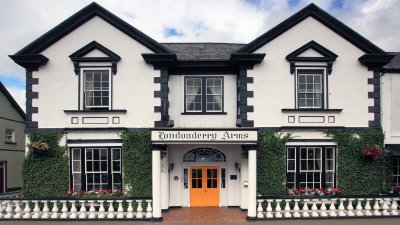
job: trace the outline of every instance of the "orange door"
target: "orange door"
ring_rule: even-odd
[[[190,182],[191,180],[190,189],[190,198],[191,206],[219,206],[219,182],[218,167],[190,167]]]

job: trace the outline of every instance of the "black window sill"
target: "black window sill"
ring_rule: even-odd
[[[18,143],[11,141],[5,141],[5,145],[6,144],[16,145]]]
[[[327,112],[336,113],[334,112],[338,113],[342,111],[344,109],[323,109],[311,108],[297,109],[285,108],[280,111],[285,112]]]
[[[228,113],[226,112],[185,112],[181,113],[181,115],[225,115]]]
[[[124,109],[112,110],[96,109],[98,110],[94,109],[96,110],[64,110],[65,113],[75,114],[76,112],[76,114],[81,113],[125,113],[128,111]]]

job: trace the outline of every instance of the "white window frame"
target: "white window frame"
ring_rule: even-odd
[[[332,182],[327,182],[325,177],[325,184],[328,186],[328,183],[332,184],[331,187],[333,187],[335,186],[336,178],[335,173],[336,175],[336,148],[332,147],[325,147],[325,173],[324,175],[326,176],[327,173],[333,173],[332,180]],[[330,161],[328,160],[332,160],[333,166],[331,170],[327,169],[327,161]],[[332,157],[333,157],[332,159],[328,159],[327,156],[327,152],[329,151],[333,151]]]
[[[108,152],[108,148],[104,148],[100,147],[96,148],[95,147],[91,148],[84,148],[85,154],[85,175],[86,185],[85,187],[87,191],[88,189],[88,174],[93,174],[94,177],[94,174],[100,174],[100,188],[104,183],[102,182],[102,178],[101,175],[105,173],[106,173],[108,177],[108,169],[109,171],[108,164],[109,156]],[[88,162],[92,162],[92,167],[94,162],[96,161],[99,161],[100,165],[100,171],[89,171],[88,173],[87,166]],[[102,149],[105,149],[106,151],[107,158],[105,161],[107,162],[106,170],[104,171],[102,171],[101,162],[105,160],[102,160],[101,159],[101,155],[100,153]],[[99,150],[99,160],[94,160],[94,152],[93,155],[92,156],[92,160],[88,160],[87,158],[87,154],[88,150],[92,150],[92,153],[94,149],[95,150]],[[93,185],[97,184],[98,183],[93,183]],[[108,185],[108,181],[106,184]],[[95,190],[96,188],[92,189]],[[110,177],[107,178],[110,179]],[[101,190],[101,188],[98,189]]]
[[[120,174],[121,176],[121,189],[122,187],[122,156],[122,152],[121,148],[111,148],[111,176],[112,190],[114,187],[114,174]],[[119,160],[115,160],[114,157],[114,153],[113,155],[114,150],[118,150],[120,153],[120,158]],[[113,164],[115,162],[119,162],[120,166],[120,167],[119,171],[114,171]]]
[[[293,182],[286,182],[289,183],[293,183],[294,188],[295,187],[297,182],[296,181],[296,176],[297,160],[297,149],[294,147],[287,147],[286,157],[287,161],[287,166],[286,171],[287,169],[287,174],[292,173],[293,173],[294,177]],[[289,159],[289,152],[290,150],[294,150],[294,159]],[[292,170],[289,169],[289,164],[292,160],[294,163],[294,169]]]
[[[205,90],[206,90],[204,94],[205,94],[205,107],[206,107],[205,111],[208,112],[222,112],[223,104],[223,78],[219,77],[206,77],[205,80]],[[208,80],[211,79],[216,79],[220,80],[221,86],[220,84],[221,92],[220,94],[208,94],[207,91],[209,86],[208,85]],[[221,109],[219,110],[214,110],[208,109],[208,96],[220,96],[221,98]],[[218,86],[214,86],[212,87],[216,87]]]
[[[80,90],[82,94],[81,95],[81,104],[83,109],[110,109],[112,108],[112,81],[112,72],[110,67],[85,67],[80,69],[81,78],[80,81],[81,86]],[[85,82],[86,72],[88,71],[107,71],[108,73],[109,84],[108,89],[108,105],[94,106],[87,106],[86,101],[85,94]]]
[[[78,176],[80,181],[81,181],[82,177],[82,172],[81,170],[82,166],[81,149],[82,148],[72,148],[71,151],[71,160],[72,166],[71,164],[72,178],[72,187],[75,191],[75,186],[78,185],[79,185],[79,188],[77,189],[81,189],[82,182],[77,183],[75,183],[75,176]],[[78,150],[79,160],[74,160],[75,150]],[[75,170],[74,169],[74,164],[78,162],[79,164],[79,171]]]
[[[6,128],[5,131],[5,142],[10,143],[15,143],[15,131],[14,129]]]
[[[394,162],[393,163],[394,169],[395,167],[397,172],[395,172],[393,173],[394,185],[400,185],[400,156],[396,156],[394,157],[393,158]]]
[[[300,163],[300,168],[299,173],[305,173],[306,179],[304,182],[299,181],[299,186],[300,184],[300,183],[304,183],[307,188],[308,184],[312,184],[313,189],[314,188],[321,188],[322,186],[322,147],[312,146],[313,147],[309,146],[305,147],[300,147]],[[312,173],[313,177],[315,177],[315,173],[319,173],[319,182],[316,182],[314,180],[310,182],[308,180],[309,173]],[[320,169],[318,170],[315,169],[317,160],[315,156],[316,156],[317,151],[319,151],[319,153],[320,159],[319,157],[320,165]],[[314,153],[314,158],[308,158],[308,153],[312,148]],[[314,169],[313,170],[309,169],[308,168],[308,162],[312,160]],[[306,159],[301,158],[302,152],[302,150],[306,150]],[[302,169],[302,161],[306,161],[306,165],[307,169],[305,170]],[[317,187],[314,185],[318,184],[319,183],[319,186]]]
[[[224,77],[222,76],[197,76],[199,77],[191,76],[186,76],[188,77],[184,77],[184,105],[185,113],[195,113],[204,114],[211,113],[209,114],[216,113],[223,113],[224,107]],[[195,79],[200,80],[200,91],[196,96],[201,96],[200,107],[201,105],[200,110],[189,110],[188,107],[188,96],[195,96],[193,95],[188,94],[188,81],[191,79]],[[220,84],[221,92],[220,94],[208,94],[207,92],[207,88],[208,86],[207,81],[210,79],[216,79],[220,80]],[[208,109],[207,107],[208,103],[207,96],[220,96],[221,98],[221,109],[219,110]]]
[[[327,85],[327,77],[326,68],[324,67],[311,67],[305,66],[303,67],[297,66],[295,71],[295,105],[296,109],[323,109],[327,108],[327,100],[328,96],[327,91],[328,90]],[[317,107],[313,107],[301,106],[299,104],[299,74],[320,74],[321,76],[321,106]],[[305,73],[301,71],[310,71],[309,73]],[[316,72],[311,72],[311,71],[315,71]]]
[[[185,111],[188,112],[203,112],[203,79],[200,77],[185,77]],[[199,95],[200,95],[201,99],[200,104],[201,105],[200,110],[189,110],[188,108],[187,97],[190,96],[196,96]],[[188,83],[189,79],[200,80],[200,93],[196,94],[196,95],[190,94],[188,94]]]

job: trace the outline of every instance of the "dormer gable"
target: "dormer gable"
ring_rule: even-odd
[[[110,50],[104,46],[100,44],[95,41],[91,42],[75,52],[69,56],[73,62],[74,64],[74,70],[77,75],[79,72],[79,63],[82,62],[110,62],[111,64],[113,74],[115,75],[117,70],[117,63],[121,58],[119,55]]]
[[[332,67],[333,61],[335,61],[338,56],[334,53],[316,42],[313,40],[302,46],[286,56],[286,58],[290,63],[290,70],[293,75],[295,68],[295,62],[326,62],[327,64],[328,73],[329,75],[332,71]]]

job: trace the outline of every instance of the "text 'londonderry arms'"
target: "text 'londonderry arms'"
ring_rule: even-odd
[[[158,131],[158,136],[159,140],[166,141],[175,141],[179,140],[194,141],[202,141],[200,140],[209,141],[215,141],[222,140],[220,141],[239,140],[246,140],[249,138],[249,134],[246,132],[232,132],[228,131],[210,132],[204,132],[194,131],[186,132],[182,131],[170,132]]]

